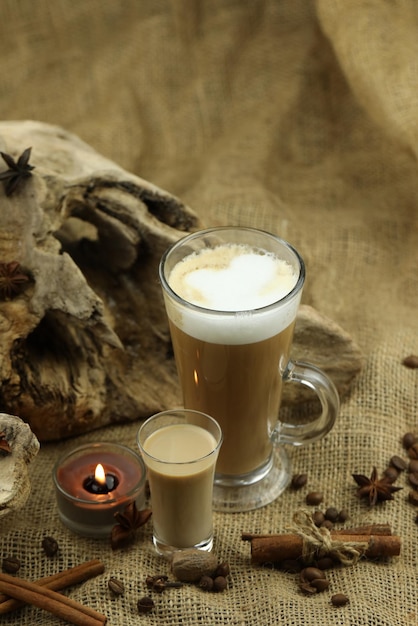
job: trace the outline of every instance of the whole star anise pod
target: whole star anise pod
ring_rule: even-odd
[[[28,281],[30,280],[28,275],[22,272],[20,264],[16,261],[14,261],[7,263],[0,263],[0,299],[9,299],[21,292]]]
[[[0,432],[0,453],[5,454],[9,454],[11,453],[11,449],[10,445],[7,440],[4,432]]]
[[[115,518],[118,523],[112,528],[111,535],[111,546],[113,550],[129,544],[134,540],[137,529],[144,525],[152,515],[152,511],[149,509],[138,510],[135,501],[126,506],[124,510],[115,514]]]
[[[369,479],[366,475],[356,474],[352,474],[352,476],[359,487],[357,490],[357,495],[361,498],[367,498],[370,506],[374,506],[378,502],[390,500],[393,500],[393,494],[403,488],[394,486],[386,476],[379,479],[377,469],[375,466]]]
[[[5,190],[6,196],[10,196],[22,185],[23,181],[31,176],[34,166],[29,164],[29,160],[32,148],[28,148],[19,156],[16,162],[11,155],[0,151],[2,157],[9,169],[4,172],[0,173],[0,181],[5,182]]]

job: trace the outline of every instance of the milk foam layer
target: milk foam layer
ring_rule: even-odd
[[[288,262],[264,251],[257,250],[245,245],[226,244],[210,249],[205,249],[187,256],[174,267],[168,279],[171,289],[185,301],[201,307],[200,311],[182,306],[176,307],[174,302],[167,302],[167,312],[172,321],[185,332],[197,338],[216,343],[239,344],[249,343],[265,339],[284,330],[295,318],[300,297],[300,293],[267,311],[262,308],[281,300],[292,291],[298,280],[298,274]]]

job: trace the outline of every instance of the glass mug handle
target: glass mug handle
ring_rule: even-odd
[[[298,361],[294,362],[290,360],[282,376],[283,382],[288,383],[296,383],[304,385],[314,391],[317,395],[320,401],[322,409],[321,414],[314,420],[306,424],[295,425],[279,421],[275,429],[274,438],[278,443],[285,444],[301,445],[313,442],[324,437],[332,428],[339,412],[340,402],[337,390],[334,384],[324,372],[311,364]]]

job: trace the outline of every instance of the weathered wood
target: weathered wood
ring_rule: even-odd
[[[0,518],[13,511],[21,508],[26,502],[31,490],[31,484],[28,466],[38,453],[40,446],[39,442],[28,425],[16,416],[0,413],[0,432],[4,434],[10,448],[10,452],[6,454],[0,452]]]
[[[0,184],[0,263],[19,262],[32,278],[24,292],[9,300],[0,300],[1,349],[0,354],[0,400],[4,409],[27,420],[40,440],[60,439],[112,423],[138,420],[160,410],[181,404],[168,329],[158,277],[158,264],[164,249],[185,234],[203,227],[199,217],[178,199],[148,182],[124,170],[63,129],[38,122],[0,122],[0,149],[16,158],[28,147],[32,147],[31,164],[36,167],[22,189],[8,197]],[[325,356],[325,369],[330,369],[340,390],[345,392],[361,366],[358,348],[340,328],[311,309],[301,308],[296,331],[295,352],[319,365]],[[286,386],[285,401],[293,403],[304,399]]]

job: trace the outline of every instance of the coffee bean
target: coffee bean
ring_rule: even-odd
[[[316,561],[316,567],[322,570],[325,570],[330,569],[334,567],[335,563],[331,557],[324,556],[326,557],[321,558]]]
[[[21,564],[20,560],[16,557],[10,556],[3,558],[2,564],[2,568],[3,572],[10,574],[15,574],[19,571]]]
[[[407,453],[409,458],[415,460],[417,460],[418,458],[418,442],[415,442],[408,448]]]
[[[392,483],[396,481],[398,479],[400,472],[397,468],[393,466],[389,466],[384,470],[383,474],[386,479]]]
[[[123,595],[125,590],[124,586],[122,582],[115,578],[111,577],[108,581],[108,588],[116,595]]]
[[[418,488],[418,472],[410,472],[408,475],[408,480],[411,486],[415,487],[413,488]]]
[[[336,593],[338,594],[334,594],[331,598],[331,603],[334,605],[332,606],[341,607],[349,603],[349,599],[346,595],[341,593]]]
[[[324,579],[325,575],[321,569],[311,566],[310,566],[303,569],[300,574],[300,579],[304,582],[312,582],[313,580],[320,579]]]
[[[154,602],[151,597],[145,596],[141,598],[140,598],[137,603],[137,608],[139,613],[148,613],[152,611],[154,607]]]
[[[58,551],[58,547],[59,549],[58,543],[53,537],[47,536],[42,541],[42,547],[46,555],[46,556],[51,557],[55,555]]]
[[[400,471],[405,471],[408,465],[407,461],[401,457],[397,455],[393,455],[390,460],[390,464],[396,469]]]
[[[291,483],[291,487],[295,490],[296,490],[300,489],[306,485],[308,479],[308,475],[306,474],[295,474],[292,479]]]
[[[402,362],[405,366],[411,369],[415,369],[418,368],[418,356],[413,354],[404,358]]]
[[[312,515],[312,519],[315,525],[315,526],[320,527],[323,522],[325,521],[325,517],[323,512],[319,510],[316,510]]]
[[[320,504],[323,500],[323,494],[320,492],[311,492],[306,495],[306,504],[311,505],[316,505]]]
[[[330,521],[332,522],[336,522],[339,518],[339,511],[334,507],[328,507],[325,512],[325,518]]]
[[[414,473],[418,473],[418,459],[411,459],[409,462],[408,468],[409,472]]]
[[[326,577],[323,571],[318,568],[311,566],[305,568],[300,572],[299,581],[299,588],[306,593],[310,593],[311,594],[323,591],[328,588],[329,582]]]
[[[417,438],[415,434],[411,432],[407,432],[403,437],[402,439],[402,443],[403,447],[407,450],[416,442]]]
[[[330,531],[332,530],[334,526],[333,522],[327,519],[325,519],[322,523],[320,527],[323,528],[325,528]]]
[[[411,490],[408,495],[408,500],[412,505],[417,506],[418,506],[418,490]]]
[[[329,586],[329,581],[326,579],[314,579],[310,584],[320,592],[326,590]]]
[[[348,511],[347,511],[343,509],[339,512],[338,521],[344,523],[349,517]]]
[[[213,590],[217,592],[221,592],[225,591],[228,585],[226,578],[223,576],[216,576],[218,577],[214,578],[213,585]]]

